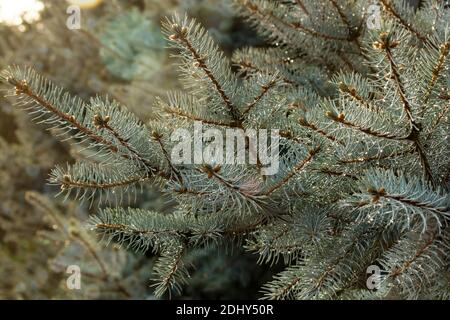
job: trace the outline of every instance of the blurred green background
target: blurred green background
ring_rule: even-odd
[[[11,64],[31,66],[54,82],[85,99],[98,94],[114,98],[138,115],[145,122],[153,117],[152,105],[156,96],[164,97],[167,90],[180,89],[176,73],[176,61],[171,57],[160,31],[160,23],[163,18],[176,12],[194,17],[203,24],[228,56],[236,48],[249,45],[264,46],[264,42],[238,17],[228,1],[220,0],[70,0],[0,0],[0,65],[2,69]],[[67,199],[54,198],[59,191],[47,184],[48,173],[55,164],[73,163],[78,155],[71,143],[61,143],[41,126],[34,124],[24,110],[14,108],[2,91],[0,99],[0,299],[153,299],[151,275],[153,258],[151,253],[140,255],[129,252],[112,244],[106,247],[84,225],[89,214],[95,214],[95,209]],[[258,289],[271,275],[263,268],[255,268],[256,258],[236,248],[230,248],[226,255],[211,251],[194,252],[187,258],[196,262],[197,267],[189,284],[176,299],[193,298],[226,299],[257,298]],[[133,205],[168,212],[171,204],[154,190],[147,188]],[[77,265],[81,270],[81,290],[70,290],[67,286],[67,267]],[[67,26],[73,16],[66,11],[71,4],[80,7],[80,29],[71,29]]]

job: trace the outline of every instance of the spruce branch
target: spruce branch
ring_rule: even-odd
[[[85,162],[80,162],[73,165],[68,165],[66,170],[59,166],[52,170],[50,175],[49,182],[61,186],[61,192],[66,193],[66,199],[75,188],[75,198],[81,200],[85,200],[93,202],[98,195],[99,203],[106,202],[111,202],[113,198],[117,204],[123,202],[123,196],[126,192],[129,198],[131,193],[137,194],[136,186],[145,182],[150,178],[147,172],[135,166],[133,162],[130,161],[117,164],[108,165]]]
[[[295,265],[289,267],[284,271],[276,275],[273,281],[268,283],[263,287],[266,299],[287,299],[291,298],[304,299],[330,298],[335,297],[339,290],[344,287],[356,277],[355,271],[361,269],[366,257],[369,253],[374,245],[373,235],[377,234],[377,230],[370,228],[366,229],[361,226],[360,225],[340,239],[337,252],[329,252],[329,256],[324,256],[323,252],[315,257],[307,258]],[[326,263],[320,263],[318,262],[325,259]]]
[[[162,141],[163,135],[157,132],[158,131],[153,131],[152,133],[152,137],[158,144],[169,166],[171,171],[175,176],[178,181],[182,184],[183,184],[183,176],[173,163],[169,154],[167,150]]]
[[[391,0],[380,0],[381,3],[386,12],[393,17],[406,29],[413,34],[421,41],[424,43],[428,43],[428,39],[426,36],[422,34],[413,27],[412,24],[405,20],[405,19],[397,10]]]
[[[66,92],[38,74],[32,69],[23,70],[17,67],[11,67],[2,72],[1,79],[6,83],[13,86],[21,104],[28,106],[45,119],[38,122],[43,123],[67,132],[74,129],[78,132],[72,136],[82,142],[89,141],[91,148],[100,148],[100,151],[107,151],[109,156],[127,159],[135,159],[148,171],[153,174],[158,174],[160,170],[148,161],[146,156],[139,153],[131,144],[132,139],[143,151],[146,147],[147,137],[144,126],[140,125],[136,118],[126,111],[120,109],[118,105],[110,101],[105,102],[98,98],[92,99],[89,105],[77,98],[73,98]],[[120,133],[109,124],[114,121],[121,129]],[[111,137],[116,138],[120,145],[115,144]],[[104,128],[109,134],[103,132]],[[126,137],[120,134],[125,133]]]
[[[98,115],[96,114],[93,121],[95,126],[99,129],[103,129],[103,128],[110,132],[125,149],[131,154],[131,158],[136,158],[138,162],[142,162],[144,167],[150,167],[151,169],[151,166],[147,160],[143,158],[143,156],[139,154],[133,146],[129,143],[127,139],[123,137],[113,128],[108,124],[110,118],[111,117],[107,116],[103,119]]]
[[[340,291],[351,283],[365,264],[377,243],[379,231],[377,228],[371,228],[360,224],[353,227],[353,229],[347,231],[340,240],[338,252],[328,257],[322,257],[328,262],[324,264],[317,264],[310,266],[313,268],[304,270],[309,273],[303,275],[301,288],[297,294],[297,298],[304,299],[310,299],[325,296],[330,298],[335,297]],[[316,261],[309,261],[310,264]]]
[[[343,61],[350,71],[355,72],[357,71],[356,68],[350,60],[341,52],[336,52],[337,56]]]
[[[268,92],[271,88],[275,86],[277,82],[276,80],[271,79],[265,84],[261,86],[261,89],[259,94],[255,97],[254,97],[252,101],[246,105],[244,111],[242,112],[242,116],[244,116],[252,110],[258,103]]]
[[[380,260],[380,264],[382,265],[384,270],[388,271],[387,275],[383,277],[382,286],[388,286],[394,284],[398,289],[402,297],[406,299],[417,299],[427,288],[431,284],[433,280],[446,273],[447,262],[450,246],[448,234],[439,235],[435,232],[432,232],[425,237],[417,239],[403,238],[390,250],[386,252]]]
[[[378,154],[374,156],[366,156],[355,158],[341,159],[337,160],[342,164],[348,164],[363,163],[368,162],[377,161],[385,159],[389,159],[398,157],[402,157],[406,155],[410,154],[414,152],[413,148],[406,148],[405,150],[397,152],[389,153],[387,152],[383,154]]]
[[[187,284],[187,280],[190,276],[188,271],[182,262],[186,249],[183,244],[174,243],[164,251],[156,263],[154,268],[156,275],[154,279],[155,295],[158,297],[162,297],[165,292],[168,291],[170,299],[172,291],[181,293],[181,286]]]
[[[357,180],[357,176],[353,175],[343,171],[338,171],[332,170],[326,167],[317,170],[318,172],[332,176],[335,176],[349,178],[355,180]]]
[[[336,67],[331,64],[327,59],[320,54],[309,55],[305,52],[297,52],[300,50],[290,48],[290,51],[280,51],[278,47],[270,48],[244,48],[236,51],[233,55],[232,60],[240,69],[240,73],[244,76],[263,74],[267,74],[273,76],[277,75],[281,79],[285,86],[291,86],[298,87],[304,84],[302,76],[304,69],[308,67],[307,63],[318,63],[322,65],[331,72],[335,71]],[[292,73],[293,63],[297,64],[296,72]]]
[[[199,121],[203,123],[204,124],[216,126],[226,127],[231,128],[239,128],[240,126],[234,123],[229,123],[221,122],[214,120],[210,119],[206,119],[199,117],[194,114],[189,113],[179,108],[175,107],[167,107],[163,110],[168,114],[173,115],[182,118],[187,119],[193,122],[195,121]]]
[[[333,7],[335,8],[339,15],[341,19],[344,23],[349,29],[350,30],[352,26],[351,26],[350,22],[345,14],[343,10],[339,5],[336,0],[329,0]]]
[[[362,106],[366,108],[371,111],[379,111],[377,107],[375,106],[374,106],[357,92],[356,88],[341,81],[341,82],[338,83],[339,90],[349,96],[356,101]]]
[[[292,260],[295,252],[301,250],[301,245],[293,243],[292,239],[289,235],[291,229],[288,225],[284,224],[280,227],[276,225],[273,225],[258,231],[255,235],[255,240],[249,242],[247,245],[247,250],[258,251],[259,255],[259,263],[269,263],[273,264],[278,262],[280,256],[284,256],[284,262],[288,263]],[[270,230],[271,226],[274,230]]]
[[[329,0],[333,7],[335,8],[344,24],[345,24],[348,30],[348,34],[350,39],[354,41],[356,45],[360,55],[364,56],[365,59],[367,59],[363,52],[363,47],[360,41],[361,32],[362,26],[364,19],[362,19],[360,24],[359,26],[355,26],[351,24],[343,9],[338,3],[336,0]]]
[[[268,188],[263,194],[266,196],[269,196],[277,190],[279,189],[288,183],[291,178],[293,177],[307,165],[320,150],[320,148],[316,148],[308,151],[308,155],[293,167],[291,171],[289,173],[276,183]]]
[[[302,0],[295,0],[296,2],[296,3],[306,15],[309,15],[309,12],[304,4]]]
[[[245,224],[234,222],[226,222],[227,227],[220,226],[215,219],[208,217],[203,217],[195,218],[191,216],[186,216],[174,214],[166,215],[152,211],[130,208],[126,209],[122,208],[106,208],[101,211],[99,215],[91,218],[90,225],[103,239],[107,243],[114,240],[135,250],[145,252],[150,249],[156,252],[162,251],[162,246],[173,240],[181,241],[190,247],[197,246],[201,247],[210,241],[216,242],[218,237],[232,237],[241,236],[254,231],[265,224],[267,220],[260,217]]]
[[[426,138],[425,137],[425,141],[429,141],[430,138],[434,132],[436,132],[437,127],[441,124],[442,121],[446,119],[446,115],[448,115],[449,111],[447,106],[446,108],[445,104],[443,110],[436,115],[432,121],[432,123],[430,126],[429,131]],[[449,95],[449,99],[450,101],[450,97]]]
[[[274,25],[278,24],[283,26],[288,29],[291,29],[305,33],[311,36],[326,40],[345,41],[349,41],[349,39],[345,37],[341,37],[322,33],[318,31],[311,28],[307,27],[302,24],[298,22],[288,22],[282,19],[275,15],[273,11],[269,9],[262,9],[257,1],[250,1],[246,0],[245,5],[246,9],[252,14],[260,17],[262,21],[268,20],[273,22]]]
[[[423,103],[419,115],[422,116],[425,111],[426,106],[430,98],[434,88],[440,75],[444,68],[445,60],[450,51],[450,40],[440,45],[439,50],[439,56],[437,61],[435,65],[432,70],[432,76],[429,84],[426,91],[423,99]]]
[[[253,233],[253,238],[248,240],[246,247],[249,250],[259,252],[259,263],[268,263],[271,265],[278,263],[281,256],[285,264],[290,264],[304,256],[309,252],[322,250],[330,239],[329,234],[331,227],[331,219],[323,212],[317,213],[317,208],[307,207],[305,208],[300,208],[291,215],[280,218],[280,222],[264,224]]]
[[[308,1],[236,0],[243,8],[244,14],[273,45],[269,48],[248,48],[234,53],[233,60],[240,68],[234,74],[227,60],[212,39],[194,20],[176,17],[166,20],[163,27],[179,60],[184,89],[190,93],[177,92],[169,94],[167,100],[158,99],[156,117],[145,124],[116,102],[98,98],[85,102],[71,96],[31,71],[12,68],[2,74],[2,80],[12,87],[19,103],[31,107],[32,114],[86,148],[80,161],[65,168],[55,167],[49,181],[60,186],[65,195],[100,202],[132,195],[146,182],[155,182],[165,197],[170,198],[170,213],[119,207],[102,209],[91,218],[91,225],[106,243],[115,242],[128,248],[158,255],[154,278],[157,297],[179,292],[189,284],[191,255],[245,243],[245,248],[259,255],[259,263],[284,263],[286,268],[263,287],[264,298],[327,299],[390,297],[396,294],[408,298],[443,296],[448,288],[448,225],[450,217],[448,193],[448,104],[445,79],[449,52],[445,16],[427,12],[430,6],[415,12],[383,0],[385,14],[382,33],[373,41],[374,32],[364,27],[364,1]],[[171,159],[170,150],[175,144],[169,138],[174,129],[192,129],[197,121],[221,134],[228,129],[275,129],[280,133],[279,172],[262,178],[260,155],[255,156],[256,163],[236,164],[199,163],[178,165]],[[363,287],[367,266],[380,263],[388,273],[379,291],[371,293]],[[243,154],[254,156],[247,140]]]
[[[91,99],[90,103],[94,114],[92,118],[93,124],[99,132],[103,132],[113,138],[117,145],[122,156],[135,162],[140,167],[152,174],[159,174],[163,176],[160,169],[151,162],[151,155],[149,151],[149,144],[151,137],[149,128],[140,121],[135,115],[119,105],[114,101],[104,100],[97,97]]]
[[[247,191],[233,181],[224,177],[220,175],[221,166],[217,165],[213,167],[209,165],[203,165],[198,171],[206,174],[209,179],[213,178],[233,193],[237,193],[244,198],[247,199],[257,207],[261,201],[261,199],[259,196]]]
[[[360,192],[355,193],[349,198],[343,201],[343,206],[352,206],[360,210],[360,219],[376,224],[394,224],[401,225],[403,229],[408,229],[415,225],[420,225],[424,233],[432,219],[440,229],[450,217],[448,198],[441,190],[430,190],[429,184],[416,177],[412,177],[408,179],[403,176],[397,176],[393,171],[371,170],[366,173],[360,180],[358,184]]]
[[[386,133],[373,130],[372,128],[363,126],[352,122],[353,121],[350,121],[345,118],[345,114],[343,113],[336,114],[336,113],[331,111],[327,111],[326,116],[330,119],[336,122],[344,125],[359,131],[366,134],[374,137],[392,140],[397,140],[397,141],[401,140],[405,138],[394,135],[390,133]]]
[[[377,41],[373,44],[375,48],[384,50],[386,58],[389,64],[392,75],[397,91],[397,93],[403,105],[404,110],[410,123],[411,130],[418,130],[418,123],[414,119],[412,114],[411,105],[407,97],[404,86],[400,78],[399,70],[392,53],[392,49],[395,49],[399,44],[397,40],[391,39],[391,35],[387,33],[381,33],[380,36],[379,41]]]
[[[333,136],[330,134],[319,128],[314,124],[307,120],[303,117],[301,117],[298,119],[298,123],[302,126],[312,130],[322,136],[333,142],[335,142],[342,145],[343,144],[345,144],[342,141],[338,140]]]
[[[169,40],[179,48],[185,51],[185,54],[189,55],[189,60],[193,60],[193,66],[202,70],[210,81],[217,93],[235,121],[239,121],[240,115],[238,108],[235,105],[224,86],[228,83],[233,87],[235,86],[235,80],[225,62],[222,54],[218,54],[217,46],[212,41],[206,33],[204,29],[197,24],[193,20],[189,22],[186,17],[182,19],[175,15],[172,19],[168,19],[163,25],[164,31],[168,34]],[[220,79],[218,76],[220,73]]]
[[[303,266],[299,264],[290,266],[280,273],[274,276],[274,280],[267,284],[262,288],[262,292],[264,295],[262,299],[279,300],[291,299],[295,298],[301,284],[302,277],[301,273],[303,270]]]
[[[198,121],[202,122],[203,124],[228,128],[242,128],[241,122],[230,120],[227,115],[224,116],[216,113],[212,116],[210,108],[208,104],[201,100],[195,95],[182,92],[170,92],[168,95],[168,101],[158,98],[156,106],[161,110],[161,113],[165,114],[172,119],[181,120],[182,124],[180,127],[193,122]]]
[[[279,132],[280,136],[281,137],[289,140],[294,142],[298,144],[304,144],[306,141],[300,137],[298,136],[294,136],[294,135],[291,131],[283,130]]]
[[[172,215],[164,215],[151,211],[136,209],[112,208],[102,209],[100,213],[92,217],[90,223],[91,227],[99,233],[104,241],[108,243],[113,240],[120,244],[125,245],[137,251],[145,252],[151,248],[155,252],[160,251],[163,244],[174,240],[183,240],[189,233],[189,226],[193,223],[191,218],[182,216]]]
[[[71,97],[53,84],[36,74],[34,70],[30,69],[22,70],[17,67],[11,67],[3,71],[0,78],[4,82],[13,86],[15,90],[15,96],[29,98],[21,103],[26,104],[32,102],[37,104],[43,108],[41,114],[51,113],[52,116],[41,122],[51,124],[56,124],[61,128],[76,129],[84,136],[114,152],[119,151],[112,143],[96,133],[87,124],[85,120],[81,118],[83,115],[83,111],[87,109],[86,105],[79,99]],[[79,114],[79,117],[74,116]]]
[[[416,137],[419,135],[413,135],[413,141],[414,149],[419,156],[420,162],[424,172],[424,178],[428,181],[434,186],[436,185],[435,178],[434,180],[433,174],[430,163],[426,154],[423,148],[421,141]]]

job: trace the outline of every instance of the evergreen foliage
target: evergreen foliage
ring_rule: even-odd
[[[91,218],[91,225],[107,242],[114,241],[140,251],[152,250],[160,256],[154,267],[155,294],[160,297],[167,291],[176,293],[189,283],[188,253],[194,250],[213,248],[226,255],[226,248],[236,243],[259,255],[261,263],[283,262],[286,267],[261,289],[267,299],[428,298],[449,298],[449,174],[449,91],[450,13],[441,1],[423,1],[417,11],[404,1],[380,0],[382,23],[380,31],[366,28],[366,1],[352,0],[290,1],[236,0],[236,5],[261,34],[273,44],[269,49],[247,48],[234,53],[233,61],[240,70],[236,73],[207,32],[193,20],[177,16],[167,19],[162,28],[179,60],[181,79],[185,90],[156,101],[157,118],[144,123],[116,102],[98,97],[85,103],[26,67],[9,67],[0,77],[12,90],[18,105],[26,106],[39,121],[57,130],[64,137],[71,135],[76,142],[91,151],[91,156],[65,169],[57,168],[51,173],[51,182],[60,185],[63,193],[88,201],[101,198],[113,204]],[[218,165],[210,164],[176,165],[169,155],[176,143],[169,138],[178,127],[192,130],[194,121],[201,121],[206,129],[280,129],[280,171],[272,176],[263,176],[261,165]],[[146,182],[155,184],[176,204],[169,214],[140,209],[119,207],[122,197]],[[380,266],[382,273],[376,282],[376,290],[366,287],[367,271],[371,265]]]

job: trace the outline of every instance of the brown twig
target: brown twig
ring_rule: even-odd
[[[301,170],[313,159],[314,155],[318,153],[319,152],[319,148],[315,148],[317,149],[310,150],[308,153],[307,157],[303,159],[296,165],[293,168],[284,178],[277,183],[272,186],[266,191],[264,193],[265,197],[270,195],[275,191],[282,187],[284,185],[297,173]]]

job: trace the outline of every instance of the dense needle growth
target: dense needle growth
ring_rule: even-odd
[[[262,288],[262,297],[270,299],[296,299],[449,298],[449,237],[450,143],[449,139],[450,13],[443,1],[422,1],[418,9],[413,8],[403,1],[382,0],[374,2],[380,7],[381,24],[379,29],[367,29],[367,0],[299,0],[295,1],[235,0],[236,7],[270,44],[264,48],[245,48],[234,53],[231,64],[201,25],[188,18],[175,16],[163,22],[163,31],[178,58],[180,77],[185,90],[170,93],[154,102],[156,118],[144,123],[116,101],[96,97],[87,102],[73,96],[29,68],[12,66],[3,72],[0,79],[10,87],[18,105],[25,106],[39,122],[58,129],[62,138],[71,137],[88,156],[72,165],[55,167],[49,181],[60,186],[62,195],[102,205],[100,213],[91,217],[91,226],[107,241],[113,241],[142,252],[151,250],[160,256],[154,269],[155,293],[161,297],[166,291],[179,292],[189,284],[189,271],[185,259],[191,250],[214,249],[225,255],[231,242],[259,255],[259,262],[269,265],[282,260],[286,268]],[[275,175],[263,176],[261,164],[175,164],[170,153],[177,143],[170,136],[179,127],[193,132],[196,122],[223,132],[227,129],[278,129],[280,136],[280,167]],[[136,197],[142,185],[156,184],[175,206],[171,214],[121,207],[124,197]],[[369,266],[378,266],[380,274],[369,287],[367,282]]]

